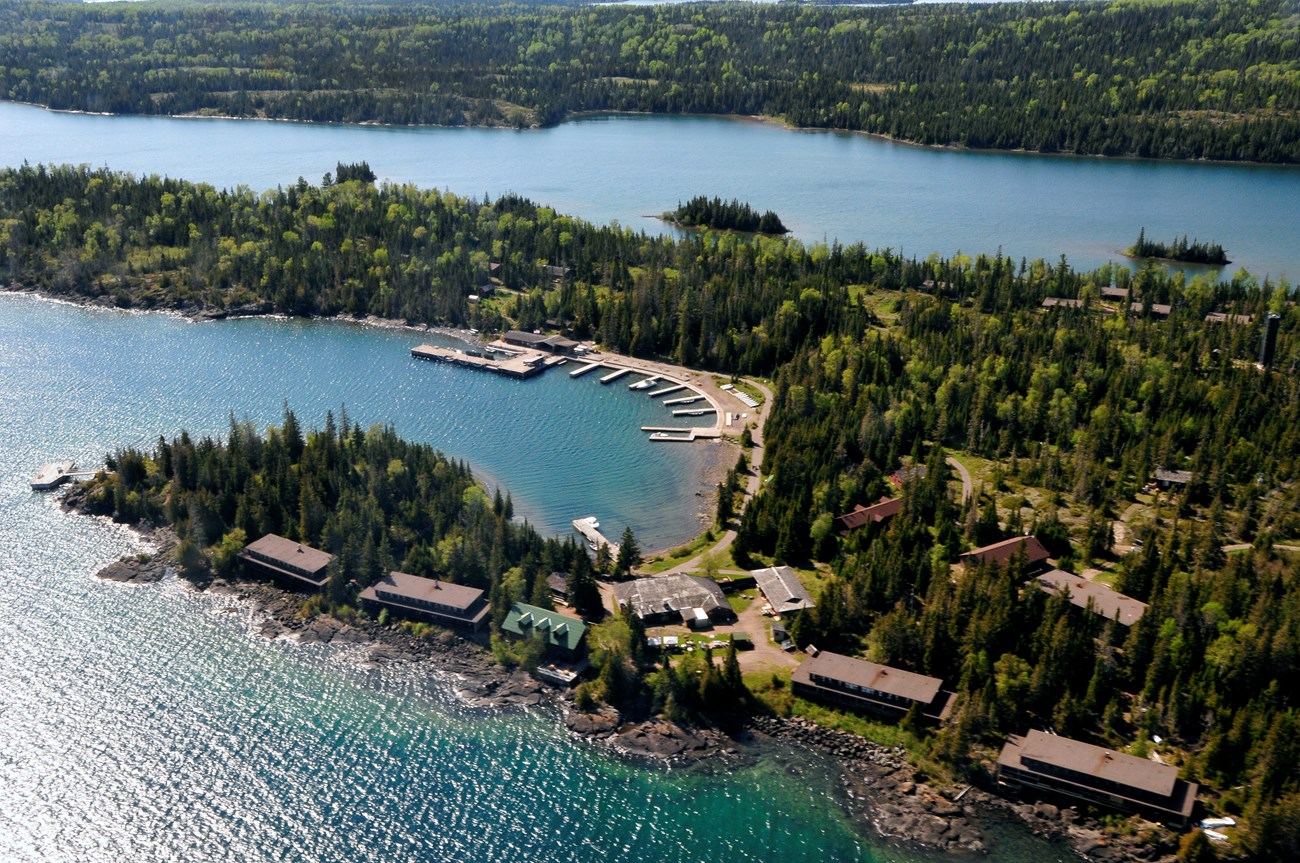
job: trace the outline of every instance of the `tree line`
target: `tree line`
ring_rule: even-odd
[[[862,131],[920,143],[1105,155],[1289,162],[1300,161],[1300,64],[1294,48],[1299,27],[1286,0],[944,5],[861,8],[798,4],[713,3],[651,6],[231,4],[63,4],[19,1],[0,5],[0,98],[66,109],[139,114],[200,114],[361,123],[531,126],[593,111],[767,115],[799,126]]]
[[[1300,799],[1295,738],[1300,569],[1273,544],[1300,536],[1300,385],[1300,319],[1289,283],[1171,273],[1154,265],[1078,272],[1066,262],[1014,261],[998,254],[918,260],[855,246],[723,234],[653,237],[567,218],[512,195],[489,202],[355,179],[254,194],[99,170],[26,166],[0,172],[0,273],[30,288],[144,304],[226,307],[258,298],[285,312],[365,311],[427,323],[455,323],[473,315],[459,293],[493,271],[516,288],[493,303],[502,323],[553,321],[618,351],[722,371],[771,375],[775,392],[764,434],[764,490],[741,512],[736,558],[830,566],[818,607],[795,623],[797,637],[942,677],[960,694],[955,721],[933,739],[936,752],[959,763],[1006,732],[1033,723],[1116,745],[1159,735],[1187,753],[1186,769],[1221,790],[1221,809],[1249,814],[1258,848],[1283,849]],[[1186,469],[1193,477],[1135,537],[1145,544],[1117,564],[1117,587],[1151,606],[1129,631],[1023,585],[1020,572],[984,568],[953,578],[948,567],[965,548],[1024,531],[1035,532],[1064,565],[1077,567],[1110,553],[1121,503],[1136,500],[1157,468]],[[666,710],[715,702],[729,685],[724,670],[654,676],[631,621],[616,621],[598,649],[600,676],[584,693]],[[505,573],[549,547],[506,525],[492,503],[454,570],[492,586],[498,547]],[[293,476],[239,484],[269,496],[224,508],[219,530],[292,525]],[[838,537],[833,517],[893,491],[886,478],[902,463],[928,467],[908,474],[903,511],[888,527]],[[993,486],[963,505],[951,497],[943,455],[959,449],[997,465]],[[1264,318],[1282,316],[1275,373],[1253,365]],[[144,506],[148,476],[166,477],[146,464],[122,490],[122,507]],[[1144,302],[1133,314],[1100,304],[1100,291],[1113,283]],[[439,543],[418,573],[452,571],[451,546]],[[998,481],[1042,490],[1035,504],[1009,499]],[[511,583],[514,598],[539,590],[534,570],[523,570]],[[1046,296],[1078,297],[1079,308],[1042,309]],[[406,566],[414,550],[389,538],[392,558]],[[558,284],[540,266],[545,263],[570,267]],[[1227,557],[1221,548],[1235,540],[1253,549]],[[338,532],[356,538],[365,561],[365,528]],[[352,429],[348,445],[363,446],[369,434]],[[1206,320],[1210,312],[1229,312],[1239,322]],[[1151,313],[1152,302],[1172,305],[1168,317]]]

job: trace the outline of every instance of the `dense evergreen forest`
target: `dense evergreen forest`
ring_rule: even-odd
[[[1300,539],[1300,319],[1290,287],[1239,274],[1226,282],[1146,267],[1077,272],[1065,262],[1017,262],[997,255],[916,260],[864,248],[705,232],[674,240],[588,224],[513,196],[485,202],[406,186],[374,186],[358,166],[344,166],[345,182],[253,193],[97,170],[26,167],[0,172],[0,279],[54,293],[152,307],[225,308],[259,301],[289,313],[371,313],[414,321],[541,326],[548,318],[621,352],[773,378],[774,398],[764,436],[764,490],[743,510],[734,552],[739,561],[824,562],[817,609],[794,622],[795,637],[943,677],[960,694],[954,722],[929,738],[933,756],[958,764],[1029,724],[1121,746],[1162,737],[1165,754],[1213,790],[1218,810],[1245,814],[1248,846],[1263,859],[1287,859],[1300,845],[1300,565],[1280,546]],[[1116,588],[1151,604],[1139,623],[1128,630],[1023,585],[1018,573],[982,568],[951,578],[948,567],[965,548],[1032,530],[1069,569],[1110,561]],[[668,711],[734,694],[731,671],[708,671],[712,695],[683,689],[679,677],[623,675],[638,661],[634,624],[616,622],[627,631],[598,648],[602,676],[585,694],[646,701]],[[221,515],[203,540],[302,521],[303,483],[277,469],[261,480],[218,480]],[[480,549],[463,577],[490,586],[497,572],[545,559],[546,548],[483,500],[464,547]],[[929,467],[904,488],[905,509],[889,526],[838,537],[832,518],[887,491],[886,475],[908,461]],[[449,572],[455,543],[407,544],[351,528],[357,559],[389,558],[419,573]],[[967,505],[951,493],[943,458],[949,451],[992,467]],[[160,485],[183,457],[161,446],[121,489],[125,506],[139,485]],[[1282,316],[1274,372],[1255,366],[1264,317]],[[1158,467],[1191,471],[1187,487],[1155,496],[1147,484]],[[1134,550],[1115,560],[1115,527],[1139,500],[1145,516],[1126,520]],[[323,436],[360,451],[388,434],[339,430]],[[375,482],[378,501],[393,457],[387,449],[355,481]],[[1112,282],[1140,303],[1131,315],[1099,301]],[[473,307],[464,296],[489,277],[501,282],[496,295]],[[1080,298],[1080,307],[1041,308],[1047,296]],[[238,492],[261,494],[240,514]],[[543,265],[569,267],[558,285]],[[1154,302],[1173,306],[1167,317],[1151,312]],[[516,595],[535,587],[520,575]]]
[[[684,204],[679,204],[675,210],[665,215],[672,223],[688,228],[705,228],[777,235],[786,234],[787,230],[777,215],[771,209],[760,214],[749,205],[734,199],[728,202],[716,197],[696,196]]]
[[[450,460],[426,445],[403,441],[390,427],[374,426],[364,431],[343,412],[337,421],[331,411],[321,429],[304,433],[295,415],[286,409],[283,425],[264,431],[232,418],[225,439],[193,438],[184,431],[170,441],[160,437],[152,453],[126,448],[108,456],[106,472],[90,482],[85,498],[87,510],[133,524],[142,521],[172,525],[181,540],[178,553],[187,577],[202,578],[211,570],[226,576],[237,567],[236,553],[248,542],[271,532],[333,553],[325,605],[340,616],[353,615],[357,594],[393,569],[488,590],[497,627],[515,600],[551,607],[547,575],[557,571],[569,573],[583,587],[595,588],[588,554],[572,540],[542,539],[528,524],[514,520],[510,496],[489,496],[464,463]]]
[[[1189,243],[1186,235],[1167,244],[1147,239],[1143,227],[1135,244],[1126,251],[1132,257],[1171,260],[1188,263],[1222,266],[1230,262],[1221,244],[1193,240]]]
[[[5,0],[0,3],[0,98],[77,110],[151,114],[210,114],[307,120],[411,124],[547,125],[581,112],[732,113],[778,117],[797,126],[858,130],[921,143],[1092,154],[1300,162],[1300,26],[1292,0],[1174,0],[853,8],[799,4],[706,3],[644,7],[514,5],[62,4]]]

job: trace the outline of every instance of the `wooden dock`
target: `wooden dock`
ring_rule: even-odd
[[[633,370],[629,368],[619,368],[600,379],[600,384],[605,385],[610,383],[625,375],[630,373]]]
[[[721,431],[716,428],[693,428],[671,427],[643,426],[640,430],[650,433],[650,440],[658,442],[692,442],[696,440],[717,439],[721,437]]]
[[[76,465],[74,461],[60,461],[44,464],[30,481],[30,485],[33,490],[49,490],[57,487],[70,479],[75,473]]]
[[[586,540],[592,551],[597,551],[602,545],[607,546],[612,557],[617,557],[619,550],[619,546],[611,542],[601,533],[598,520],[593,516],[592,516],[572,520],[573,526]]]
[[[684,384],[670,386],[653,392],[648,394],[650,398],[655,398],[685,389],[688,387]]]
[[[470,368],[522,379],[530,378],[542,372],[550,366],[541,354],[523,354],[511,356],[501,360],[471,355],[457,350],[426,344],[411,349],[412,356],[418,359],[443,362],[466,368]]]
[[[703,398],[704,397],[698,394],[692,394],[694,395],[664,401],[663,404],[668,406],[675,405],[684,405],[691,404]]]
[[[600,367],[600,363],[591,363],[569,372],[570,378],[578,378],[595,369]]]
[[[716,409],[710,406],[702,408],[691,408],[671,411],[674,417],[691,416],[702,416],[706,414],[716,413]]]

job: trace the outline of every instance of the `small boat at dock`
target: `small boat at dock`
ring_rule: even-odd
[[[657,384],[659,378],[653,377],[628,385],[630,390],[643,390],[648,389]]]

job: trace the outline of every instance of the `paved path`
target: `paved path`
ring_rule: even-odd
[[[741,510],[757,493],[761,486],[764,449],[763,442],[763,428],[767,418],[772,399],[772,392],[765,386],[753,381],[747,381],[763,393],[764,400],[756,412],[755,422],[750,432],[754,445],[749,454],[749,472],[746,480]],[[714,545],[692,558],[672,568],[669,572],[693,572],[704,569],[704,558],[715,552],[725,552],[733,544],[736,534],[735,528],[728,528]],[[733,522],[738,520],[738,514]]]
[[[953,456],[946,456],[945,461],[957,471],[961,481],[962,487],[962,492],[961,503],[965,503],[970,499],[973,492],[973,485],[971,476],[967,468]]]

